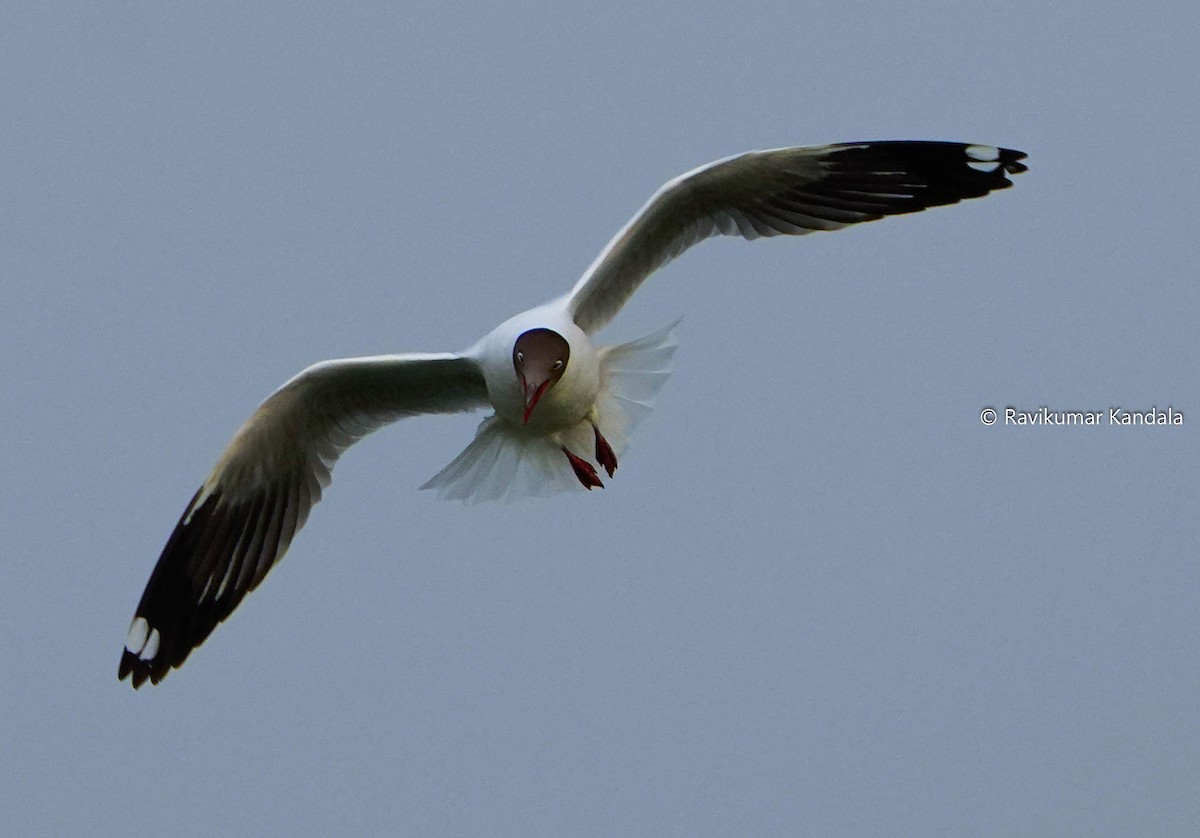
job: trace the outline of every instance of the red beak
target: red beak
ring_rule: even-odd
[[[531,394],[529,386],[523,382],[523,386],[526,396],[526,404],[523,419],[524,424],[528,423],[531,414],[538,402],[552,382],[548,379],[536,387]]]

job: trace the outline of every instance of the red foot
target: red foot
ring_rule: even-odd
[[[605,470],[610,478],[613,477],[614,473],[617,468],[617,459],[611,447],[595,425],[593,425],[595,440],[595,459]]]
[[[568,459],[573,469],[576,476],[584,487],[590,491],[593,487],[604,488],[603,484],[599,478],[595,469],[591,464],[562,447],[561,449]]]

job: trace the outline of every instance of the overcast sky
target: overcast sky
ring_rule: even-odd
[[[1196,8],[1192,3],[814,4],[351,4],[8,3],[0,13],[0,496],[6,572],[0,600],[0,820],[4,834],[879,835],[1184,835],[1200,821],[1200,676],[1198,216]],[[306,365],[329,357],[463,348],[512,313],[562,293],[657,186],[697,164],[749,149],[877,138],[955,139],[1025,149],[1031,169],[1008,191],[966,204],[802,239],[706,242],[654,276],[602,337],[612,342],[639,337],[683,315],[674,376],[605,490],[512,505],[462,507],[416,489],[468,443],[480,415],[407,420],[353,447],[285,560],[178,672],[136,693],[115,678],[126,626],[176,518],[237,426],[270,391]],[[986,407],[1060,410],[1181,409],[1179,427],[985,427]]]

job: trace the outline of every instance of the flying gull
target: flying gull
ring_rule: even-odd
[[[130,627],[117,674],[137,688],[148,679],[155,684],[183,663],[283,555],[329,481],[332,467],[345,448],[382,426],[408,416],[493,408],[463,452],[423,486],[448,498],[477,501],[604,487],[602,473],[612,479],[632,426],[649,408],[668,373],[676,342],[670,327],[631,343],[603,347],[592,341],[651,273],[701,240],[715,236],[803,235],[958,202],[1011,186],[1008,176],[1026,171],[1022,151],[953,142],[874,141],[746,152],[699,167],[666,183],[606,246],[567,295],[507,319],[471,347],[458,353],[402,354],[325,361],[307,368],[270,395],[238,430],[182,514],[151,575]]]

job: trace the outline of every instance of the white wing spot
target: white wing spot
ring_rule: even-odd
[[[138,655],[139,659],[147,661],[154,659],[158,652],[160,643],[160,634],[157,629],[152,629],[144,648]]]
[[[990,173],[996,172],[1000,167],[1001,164],[995,161],[988,162],[976,161],[967,161],[967,165],[971,168],[981,172]]]
[[[150,628],[146,619],[142,617],[137,617],[131,624],[127,637],[125,648],[132,654],[139,655],[145,646],[150,632]]]
[[[968,158],[975,161],[994,162],[998,160],[1000,155],[1000,151],[997,147],[978,145],[973,145],[965,147],[965,152]]]

